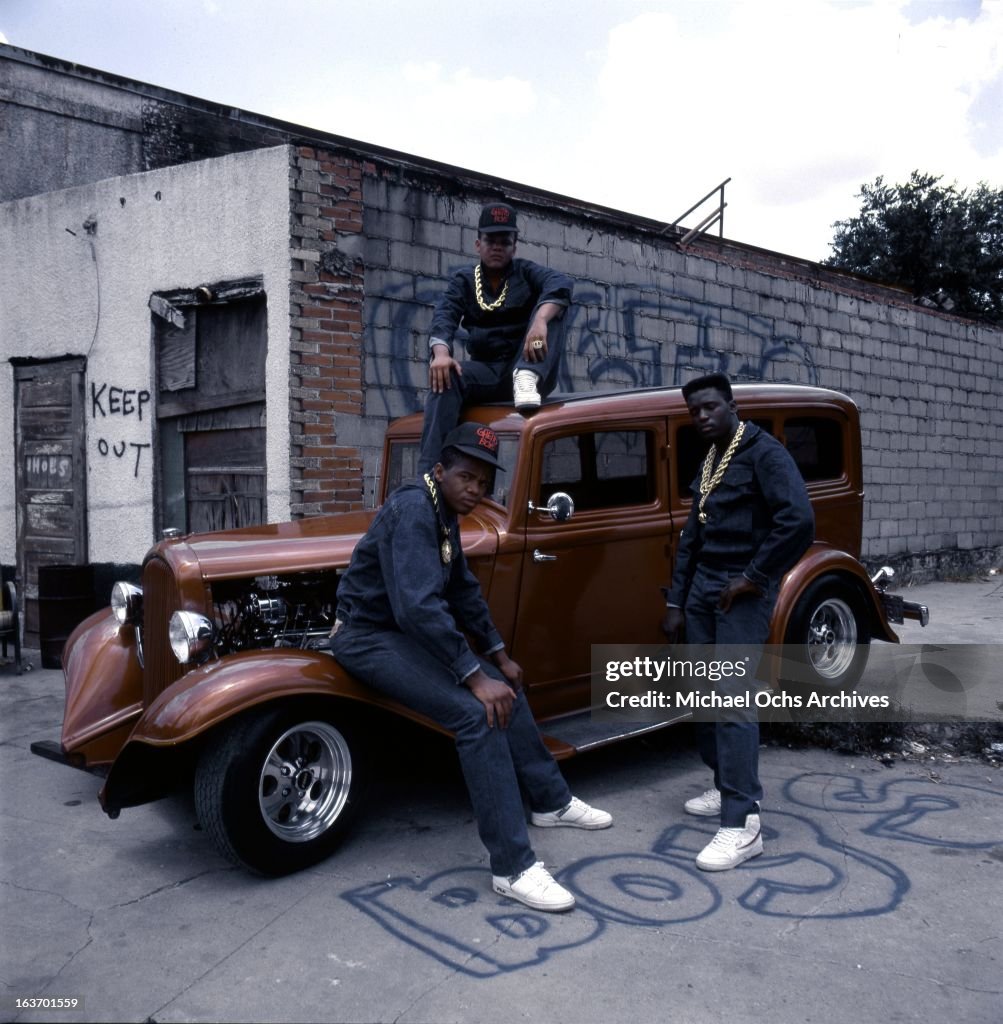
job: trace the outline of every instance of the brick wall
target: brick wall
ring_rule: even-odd
[[[362,265],[357,256],[362,227],[361,161],[344,154],[300,146],[292,151],[290,220],[291,296],[290,317],[290,421],[291,449],[290,512],[294,516],[352,510],[363,508],[362,459],[358,443],[343,439],[338,423],[357,419],[362,412],[363,338],[364,295]]]
[[[568,315],[568,347],[560,385],[563,391],[679,384],[698,373],[722,368],[736,380],[790,381],[834,388],[850,395],[861,408],[867,500],[864,552],[869,561],[890,561],[917,579],[999,562],[1003,554],[1003,425],[998,396],[1003,368],[1003,331],[915,306],[907,294],[795,259],[706,237],[682,252],[674,235],[642,221],[547,201],[545,197],[508,193],[524,218],[518,254],[565,270],[576,277],[575,303]],[[473,260],[476,216],[480,205],[499,196],[450,177],[419,174],[392,164],[368,163],[363,176],[364,215],[360,254],[365,264],[364,414],[347,429],[364,462],[367,504],[371,504],[383,432],[389,419],[421,408],[427,376],[427,329],[433,305],[450,271]]]

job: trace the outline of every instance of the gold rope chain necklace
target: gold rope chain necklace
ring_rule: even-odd
[[[443,538],[440,549],[440,556],[443,564],[448,565],[452,560],[454,554],[448,528],[442,520],[440,515],[437,489],[434,481],[429,473],[425,473],[423,477],[428,489],[442,534]]]
[[[699,521],[703,524],[707,523],[708,517],[704,510],[704,505],[710,493],[717,487],[724,475],[730,461],[742,438],[746,423],[740,422],[734,435],[712,475],[713,460],[715,449],[713,444],[709,450],[702,465],[700,487],[701,497],[699,503]]]
[[[479,263],[475,268],[474,274],[475,286],[475,294],[477,302],[481,310],[488,312],[498,310],[504,303],[507,295],[508,283],[508,279],[506,279],[500,295],[494,302],[489,304],[484,302],[481,274],[481,266]]]

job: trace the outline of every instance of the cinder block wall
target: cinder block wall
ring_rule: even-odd
[[[678,384],[701,372],[722,368],[736,380],[790,381],[834,388],[849,394],[861,408],[867,500],[864,553],[869,562],[890,561],[916,580],[998,563],[1003,553],[1003,424],[998,397],[1003,359],[1003,331],[914,306],[909,295],[802,261],[710,237],[681,251],[675,235],[647,222],[526,193],[504,195],[521,210],[519,255],[566,270],[577,279],[561,390],[586,390]],[[392,418],[422,408],[427,378],[427,329],[434,303],[450,271],[474,260],[475,221],[481,204],[501,197],[477,184],[396,165],[302,151],[292,185],[303,194],[302,218],[316,236],[293,254],[304,291],[313,297],[294,324],[293,345],[306,357],[326,352],[321,334],[341,327],[327,367],[302,371],[331,381],[331,389],[297,394],[322,421],[332,409],[330,448],[334,501],[321,500],[327,484],[295,510],[309,512],[373,504],[384,430]],[[340,201],[354,203],[349,221],[342,206],[325,207],[306,198],[340,160],[348,181],[361,187],[361,200],[346,191]],[[362,494],[351,490],[362,465]]]

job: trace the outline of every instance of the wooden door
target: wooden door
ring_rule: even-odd
[[[35,363],[14,363],[15,396],[16,524],[17,569],[24,612],[25,646],[39,647],[38,569],[48,564],[83,565],[88,561],[85,444],[85,359],[79,356]]]

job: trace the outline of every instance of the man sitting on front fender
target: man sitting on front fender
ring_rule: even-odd
[[[453,733],[481,839],[489,853],[494,891],[540,911],[564,911],[574,907],[574,896],[551,877],[530,846],[521,793],[527,796],[534,826],[603,829],[613,824],[611,816],[574,798],[541,738],[522,689],[522,669],[507,655],[477,581],[468,567],[460,544],[458,516],[471,513],[491,490],[497,463],[498,436],[486,426],[466,422],[448,433],[440,459],[424,478],[393,491],[357,547],[339,586],[337,619],[331,638],[331,651],[340,663],[360,681],[436,721]],[[482,655],[472,652],[464,633],[472,636]]]

